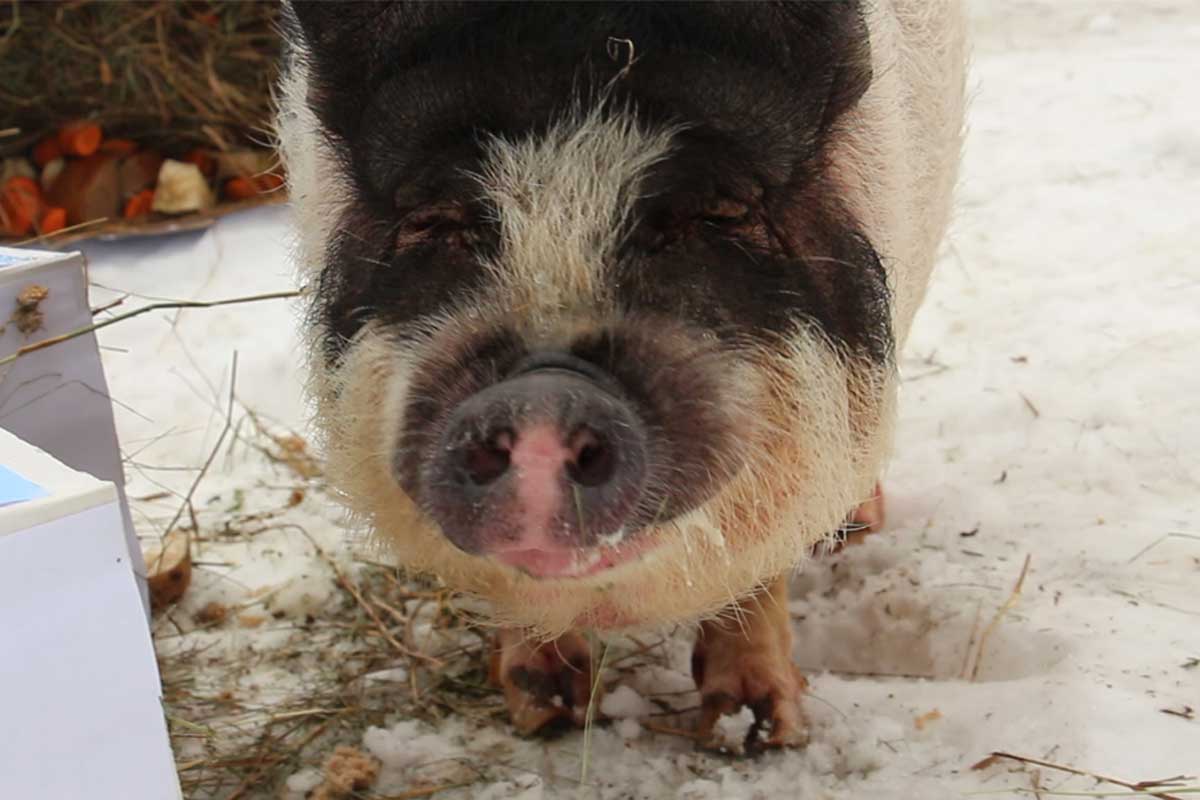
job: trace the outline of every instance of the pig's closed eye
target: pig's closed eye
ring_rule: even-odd
[[[398,223],[395,241],[396,249],[404,249],[421,244],[443,244],[466,247],[478,242],[478,226],[476,216],[461,203],[441,203],[414,208],[403,213]]]
[[[774,241],[765,214],[761,208],[744,202],[727,198],[719,198],[706,204],[699,217],[702,227],[722,238],[737,242],[744,246],[760,249],[772,249],[778,247],[778,243]]]
[[[729,198],[719,198],[708,203],[702,208],[699,217],[702,222],[709,225],[719,227],[740,225],[746,223],[750,216],[751,210],[748,204]]]

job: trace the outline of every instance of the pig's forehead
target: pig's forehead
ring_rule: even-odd
[[[295,3],[294,10],[311,62],[309,100],[327,130],[348,145],[344,150],[364,190],[385,198],[401,185],[413,187],[441,182],[479,161],[487,135],[515,139],[542,131],[575,102],[607,88],[617,101],[629,101],[646,123],[685,123],[711,150],[738,151],[740,165],[770,183],[786,184],[816,152],[838,113],[857,99],[870,81],[870,57],[865,25],[857,2],[760,3],[415,3]]]
[[[327,355],[335,360],[368,318],[397,330],[461,305],[468,296],[496,293],[490,282],[538,290],[538,302],[575,308],[579,286],[606,286],[619,309],[651,310],[737,337],[772,337],[792,330],[799,318],[814,323],[830,341],[881,362],[890,358],[889,302],[885,271],[870,241],[824,183],[822,149],[838,133],[838,117],[860,97],[871,81],[870,47],[858,2],[801,3],[299,4],[294,9],[299,58],[307,62],[308,100],[355,184],[352,200],[328,246],[316,310],[328,332]],[[511,199],[493,219],[513,223],[525,236],[503,236],[503,252],[485,252],[499,270],[480,271],[475,253],[393,248],[389,232],[402,210],[479,197],[481,187],[470,173],[509,179],[503,192],[492,182],[484,191]],[[765,190],[771,226],[785,229],[803,252],[773,244],[765,251],[705,229],[674,237],[677,214],[684,227],[703,215],[707,197],[728,195],[754,204],[755,190]],[[600,197],[633,199],[628,220],[646,222],[647,235],[622,238],[632,249],[572,259],[567,244],[598,241],[581,212],[605,207]],[[565,150],[555,125],[572,112],[586,114],[604,92],[638,124],[623,128],[620,119],[593,124],[589,145]],[[654,151],[655,131],[673,130],[669,153],[645,169],[628,169],[638,156],[614,147],[625,131]],[[581,186],[603,190],[594,199],[582,191],[551,192],[546,172],[568,172],[582,161],[598,167]],[[519,187],[536,188],[534,201],[563,200],[553,211],[520,221],[527,198]],[[532,142],[533,151],[508,146],[509,161],[525,169],[497,169],[492,142]],[[669,247],[656,243],[659,218]]]

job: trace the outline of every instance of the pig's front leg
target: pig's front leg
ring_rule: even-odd
[[[527,630],[506,627],[496,634],[489,669],[490,682],[503,689],[511,720],[518,732],[524,735],[557,733],[569,727],[583,725],[593,686],[590,646],[585,638],[577,632],[570,632],[552,641],[539,641],[528,638]]]
[[[778,578],[763,591],[727,610],[719,620],[706,622],[701,625],[692,659],[692,670],[703,702],[698,734],[701,745],[711,747],[721,745],[715,726],[722,716],[749,706],[756,718],[750,737],[757,733],[759,747],[802,746],[808,742],[807,727],[800,703],[808,683],[791,661],[792,634],[787,606],[787,578]]]

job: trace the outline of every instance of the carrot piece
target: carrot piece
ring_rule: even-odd
[[[59,131],[58,142],[63,152],[68,155],[84,157],[94,154],[100,146],[103,136],[101,126],[87,122],[77,122],[65,126]]]
[[[43,215],[40,224],[40,233],[47,234],[60,230],[66,226],[66,212],[65,208],[59,207],[50,207]]]
[[[187,153],[183,158],[184,162],[191,163],[198,167],[203,174],[207,176],[214,174],[216,166],[216,161],[209,152],[202,148],[195,148]]]
[[[235,177],[228,180],[224,185],[224,193],[227,198],[234,200],[242,200],[254,197],[258,194],[258,188],[252,179],[244,177]]]
[[[38,167],[43,167],[49,162],[62,156],[62,150],[56,138],[52,137],[41,140],[33,149],[32,156],[34,161]]]
[[[272,173],[265,173],[254,177],[253,182],[258,191],[263,193],[275,190],[282,186],[284,181],[280,175]]]
[[[131,196],[124,207],[123,218],[130,219],[141,216],[150,212],[152,207],[154,196],[154,189],[146,189]]]
[[[100,144],[99,149],[102,152],[115,155],[119,157],[126,157],[131,155],[139,149],[138,144],[132,140],[121,138],[106,139]]]
[[[42,194],[37,182],[25,176],[14,176],[9,179],[0,190],[0,216],[7,231],[15,235],[23,235],[28,232],[38,218],[42,203]]]

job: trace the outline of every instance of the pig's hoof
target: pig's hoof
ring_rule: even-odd
[[[759,658],[753,653],[746,657],[735,659],[715,671],[705,670],[705,680],[700,686],[702,705],[697,733],[699,745],[706,749],[723,752],[742,750],[751,753],[766,749],[805,746],[808,742],[808,729],[801,705],[807,682],[794,665],[786,658],[780,661]],[[746,732],[742,742],[731,741],[721,719],[735,714],[745,706],[753,712],[753,723]]]
[[[702,747],[724,751],[754,751],[769,748],[805,746],[809,731],[800,705],[808,683],[791,661],[792,633],[786,608],[787,586],[785,579],[777,579],[763,592],[742,602],[723,619],[705,622],[700,627],[692,659],[692,670],[702,701],[698,740]],[[748,707],[755,718],[741,742],[730,740],[731,726],[722,719]]]
[[[521,735],[554,736],[584,723],[593,685],[589,644],[579,633],[570,632],[555,640],[544,642],[527,639],[524,631],[516,629],[503,629],[497,635],[490,663],[489,674],[491,682],[503,690],[511,721]],[[595,701],[599,703],[599,686]]]

